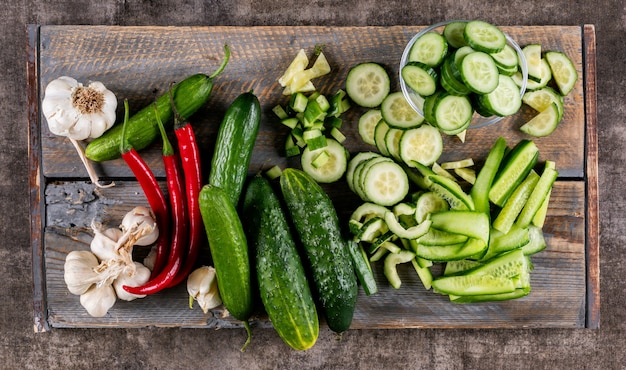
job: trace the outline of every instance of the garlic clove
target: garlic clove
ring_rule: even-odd
[[[66,257],[64,268],[64,280],[70,293],[77,295],[83,294],[93,285],[99,281],[99,275],[96,269],[98,267],[99,263],[96,256],[92,252],[81,250],[79,251],[71,251]]]
[[[191,299],[196,300],[205,314],[208,310],[219,306],[222,302],[218,289],[216,275],[214,267],[210,266],[202,266],[191,273],[188,278],[187,283],[187,290]],[[192,302],[190,300],[190,308]]]
[[[128,233],[133,234],[134,238],[133,245],[146,246],[152,244],[157,240],[159,232],[155,219],[155,217],[149,208],[142,206],[137,206],[125,215],[120,226],[124,233]]]
[[[123,289],[124,285],[132,287],[140,286],[148,282],[152,271],[138,262],[134,262],[135,265],[134,272],[128,273],[122,273],[113,283],[113,287],[118,298],[127,301],[131,301],[139,298],[143,298],[147,295],[137,295],[129,293]]]
[[[105,316],[110,308],[114,305],[117,298],[114,289],[111,285],[103,285],[101,286],[95,285],[80,296],[80,303],[92,317],[101,317]]]
[[[90,247],[93,254],[101,261],[118,260],[120,257],[116,249],[118,240],[122,237],[123,233],[119,228],[110,228],[103,230],[101,230],[96,227],[92,226],[94,233],[94,237],[91,242]]]

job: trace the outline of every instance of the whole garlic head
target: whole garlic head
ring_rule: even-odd
[[[86,86],[71,77],[63,76],[50,82],[46,87],[42,107],[43,114],[48,122],[48,126],[51,132],[57,135],[68,137],[75,140],[82,140],[99,137],[115,123],[116,116],[117,100],[115,94],[108,90],[102,82],[92,82]]]

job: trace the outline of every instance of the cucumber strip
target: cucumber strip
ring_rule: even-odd
[[[465,296],[508,293],[514,292],[516,288],[512,279],[501,277],[497,277],[490,275],[454,275],[441,277],[433,280],[432,285],[434,291],[444,294],[449,294],[461,296]]]
[[[430,214],[428,219],[432,222],[431,226],[436,229],[459,234],[465,235],[472,238],[476,238],[481,240],[487,244],[489,241],[490,230],[489,219],[486,213],[471,211],[458,211],[450,210]]]
[[[346,78],[346,92],[350,99],[360,106],[368,108],[373,108],[379,106],[390,92],[390,79],[386,70],[379,64],[372,62],[366,62],[357,65],[351,68]]]
[[[517,288],[512,292],[507,293],[491,294],[478,295],[468,296],[458,296],[450,295],[451,302],[460,304],[463,303],[474,303],[483,302],[502,301],[516,299],[524,297],[530,293],[530,288]]]
[[[348,250],[350,253],[357,277],[361,286],[362,286],[364,291],[367,296],[377,293],[378,289],[370,264],[362,247],[354,241],[347,241]]]
[[[374,136],[376,126],[382,117],[381,111],[377,109],[372,109],[367,111],[359,118],[358,125],[358,132],[362,140],[366,143],[371,145],[375,145]]]
[[[549,206],[552,189],[551,188],[541,206],[533,218],[532,225],[542,228],[544,224]],[[548,167],[556,169],[556,163],[553,161],[546,161],[545,165],[546,169]]]
[[[535,165],[538,159],[539,151],[535,143],[529,140],[521,140],[513,149],[504,161],[504,165],[494,181],[489,193],[489,199],[495,204],[502,207],[510,195],[515,189],[524,179]]]
[[[461,259],[464,257],[459,257],[459,251],[464,247],[464,243],[436,246],[427,246],[420,244],[414,240],[410,240],[410,245],[412,249],[418,257],[434,262],[445,262],[453,260]]]
[[[443,275],[446,276],[457,274],[477,267],[482,265],[483,262],[472,260],[466,259],[459,260],[451,261],[447,262],[444,269]]]
[[[443,152],[443,139],[439,130],[432,126],[428,125],[422,125],[421,127],[407,130],[405,130],[400,140],[399,148],[400,152],[399,154],[402,161],[412,167],[414,161],[426,166],[429,166],[436,162]]]
[[[420,257],[416,257],[410,261],[419,277],[422,284],[426,290],[430,290],[432,285],[433,276],[431,271],[428,267],[422,266],[419,262],[419,260],[426,261]]]
[[[448,44],[445,38],[441,34],[434,32],[427,32],[417,39],[411,48],[408,58],[409,62],[421,62],[431,67],[435,67],[441,64],[447,53],[448,49]]]
[[[543,250],[547,247],[543,233],[542,228],[535,226],[531,224],[528,228],[529,240],[527,244],[522,247],[522,251],[524,255],[529,256],[537,253]]]
[[[470,195],[477,211],[489,214],[490,210],[489,197],[489,192],[507,147],[506,145],[506,141],[503,137],[499,137],[491,148],[484,165],[479,172],[475,182],[470,191]]]
[[[388,255],[385,259],[384,264],[384,274],[391,286],[395,289],[399,289],[401,285],[401,280],[398,274],[396,266],[399,264],[409,262],[415,258],[415,254],[411,251],[406,250],[402,250],[397,253],[392,253]]]
[[[425,234],[429,230],[431,223],[428,219],[418,225],[407,228],[404,228],[399,222],[393,212],[387,212],[385,215],[384,220],[390,230],[397,236],[401,238],[408,239],[416,239],[420,237]]]
[[[422,124],[424,118],[417,113],[409,104],[401,90],[387,95],[381,104],[380,110],[383,118],[390,127],[400,129],[406,129],[418,127]]]
[[[464,29],[464,38],[469,46],[476,50],[482,51],[486,53],[496,53],[501,51],[506,44],[506,37],[502,31],[496,26],[484,21],[474,20],[467,23]]]
[[[441,167],[445,169],[454,169],[461,168],[470,167],[474,165],[474,160],[471,158],[460,159],[462,160],[445,162],[441,164]]]
[[[521,227],[528,227],[532,221],[533,218],[541,206],[543,202],[547,197],[553,184],[556,180],[558,176],[558,171],[550,167],[546,167],[538,182],[520,214],[516,222]]]
[[[429,228],[428,232],[423,235],[417,239],[418,243],[425,246],[437,246],[454,245],[458,245],[464,243],[468,240],[468,236],[464,235],[440,230],[432,228]]]
[[[430,189],[435,192],[448,201],[451,210],[474,210],[475,208],[472,198],[466,193],[464,191],[458,183],[446,177],[439,175],[428,175],[427,180],[431,182]]]
[[[552,76],[556,83],[560,91],[563,96],[568,95],[574,87],[578,77],[578,73],[571,59],[565,53],[554,51],[549,51],[545,53],[545,58],[549,65],[552,72]]]
[[[529,237],[529,232],[528,228],[522,228],[515,224],[508,233],[503,233],[495,229],[491,229],[490,241],[487,249],[484,254],[480,259],[482,261],[488,260],[502,253],[510,251],[524,246],[528,244],[530,240]]]
[[[493,222],[492,225],[495,229],[505,234],[508,233],[529,198],[539,179],[539,175],[533,170],[531,171],[524,181],[519,185],[507,200],[500,212]]]

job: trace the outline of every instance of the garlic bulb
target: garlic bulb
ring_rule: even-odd
[[[62,76],[52,81],[46,86],[45,95],[42,104],[42,111],[47,120],[50,131],[56,135],[65,136],[75,140],[82,140],[99,137],[115,123],[117,103],[116,96],[100,82],[91,82],[87,87],[72,77]]]
[[[216,275],[214,267],[208,266],[203,266],[193,271],[188,277],[187,284],[187,290],[190,296],[190,309],[192,306],[194,298],[195,299],[205,314],[211,309],[219,306],[222,302],[218,289]]]
[[[145,246],[152,244],[158,239],[158,230],[154,215],[148,207],[138,206],[127,213],[124,217],[121,224],[121,228],[124,233],[132,233],[134,236],[134,245]]]
[[[101,286],[95,285],[80,296],[80,303],[92,317],[101,317],[105,316],[109,309],[115,304],[116,298],[115,289],[110,285],[106,284]]]
[[[147,295],[137,295],[129,293],[123,289],[124,285],[132,287],[140,286],[148,282],[152,271],[138,262],[134,262],[135,265],[134,272],[128,273],[122,273],[113,283],[113,287],[119,299],[127,301],[131,301],[138,298],[143,298]]]
[[[77,151],[93,183],[99,187],[113,186],[113,183],[106,185],[100,184],[99,179],[90,163],[84,154],[84,148],[77,142],[91,138],[97,138],[114,125],[116,119],[117,99],[114,93],[109,90],[100,82],[91,82],[87,87],[72,77],[62,76],[50,82],[46,87],[41,106],[42,111],[48,123],[49,130],[56,135],[68,137]]]
[[[64,268],[64,279],[70,293],[77,295],[80,295],[84,293],[93,285],[99,282],[100,278],[97,269],[99,265],[99,261],[93,253],[89,251],[79,250],[81,251],[71,251],[66,257]]]

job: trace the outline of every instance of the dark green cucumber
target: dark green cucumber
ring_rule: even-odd
[[[259,99],[251,92],[247,92],[238,96],[232,103],[227,110],[220,126],[212,160],[209,178],[209,184],[224,189],[228,194],[232,202],[237,206],[248,172],[248,168],[254,145],[259,129],[261,113]]]
[[[288,168],[283,171],[280,180],[283,196],[300,240],[304,248],[312,275],[316,294],[330,329],[338,333],[345,332],[351,325],[357,298],[358,290],[357,279],[349,253],[341,232],[337,213],[331,200],[321,187],[311,176],[300,170]]]
[[[170,90],[176,109],[182,117],[188,118],[192,115],[208,101],[213,88],[213,80],[225,67],[229,60],[230,52],[227,46],[225,46],[225,56],[222,64],[216,72],[209,76],[205,74],[194,74],[174,85],[165,93],[158,98],[155,103],[147,106],[132,116],[127,123],[126,136],[131,146],[138,151],[150,145],[156,139],[160,137],[156,114],[167,129],[172,126],[174,114],[172,108],[170,98]],[[117,124],[102,135],[89,143],[84,151],[88,159],[99,162],[115,159],[121,156],[120,145],[122,134],[122,124]]]
[[[216,272],[219,292],[225,307],[233,317],[244,322],[248,326],[247,322],[253,312],[253,299],[251,279],[251,269],[247,241],[240,218],[234,206],[225,191],[217,187],[205,185],[200,192],[199,205],[209,243],[211,255]]]
[[[242,215],[249,243],[256,257],[255,266],[260,296],[271,323],[284,342],[296,350],[305,350],[315,345],[319,332],[319,324],[316,307],[294,239],[279,200],[268,180],[262,177],[254,177],[248,185],[243,200]]]

